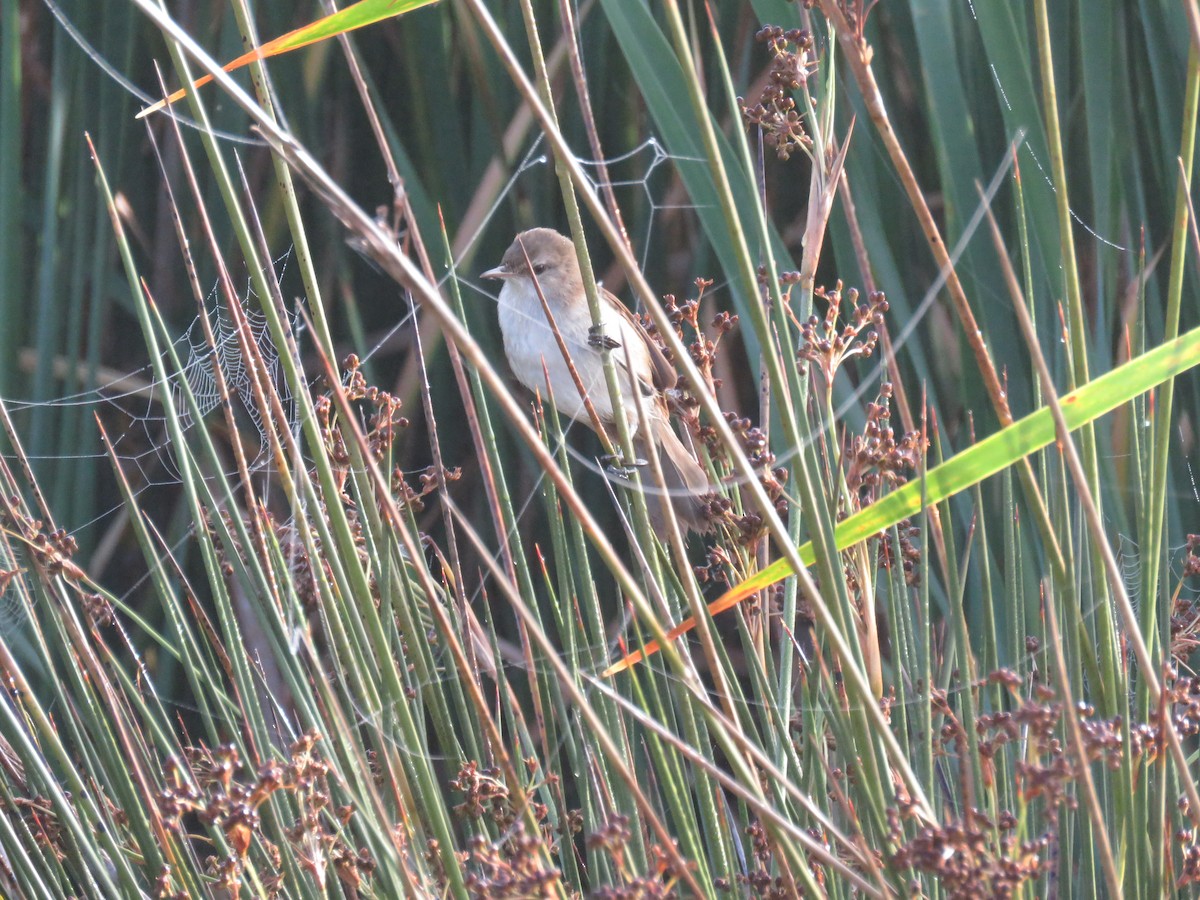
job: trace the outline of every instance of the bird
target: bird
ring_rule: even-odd
[[[703,468],[672,427],[664,391],[674,388],[679,377],[660,349],[630,310],[608,291],[600,288],[602,330],[594,329],[575,247],[570,239],[551,228],[539,227],[519,232],[498,266],[483,273],[481,277],[503,281],[498,304],[498,318],[506,356],[516,378],[531,391],[545,390],[547,373],[558,413],[594,426],[538,296],[539,287],[569,354],[580,382],[603,426],[615,420],[612,400],[604,375],[600,346],[612,348],[624,412],[638,457],[648,459],[652,448],[658,452],[668,496],[682,528],[700,533],[710,529],[703,496],[713,491]],[[650,497],[647,505],[653,529],[662,535],[666,517],[662,502]],[[635,384],[645,408],[646,422],[641,427],[638,402],[631,389]]]

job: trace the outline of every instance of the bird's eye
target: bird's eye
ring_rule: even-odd
[[[538,263],[533,265],[533,272],[537,275],[543,274],[547,268],[547,264],[543,263]]]

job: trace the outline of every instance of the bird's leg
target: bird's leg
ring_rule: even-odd
[[[592,325],[588,330],[588,337],[587,341],[589,346],[595,349],[602,350],[613,350],[619,348],[621,345],[619,341],[603,333],[603,325]]]

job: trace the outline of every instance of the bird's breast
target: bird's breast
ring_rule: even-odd
[[[547,396],[547,374],[556,407],[561,415],[587,422],[587,413],[577,384],[549,325],[540,300],[531,282],[515,279],[505,283],[499,297],[499,319],[506,356],[517,379],[528,388]],[[586,305],[553,303],[551,307],[557,329],[566,347],[578,379],[601,420],[612,421],[613,408],[604,377],[601,354],[587,343],[592,322]],[[621,335],[614,315],[606,318],[606,332]],[[631,404],[627,404],[627,416],[635,412]]]

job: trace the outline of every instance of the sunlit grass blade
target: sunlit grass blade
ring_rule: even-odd
[[[359,0],[358,3],[283,35],[253,49],[223,66],[224,71],[232,72],[255,61],[260,61],[311,45],[319,42],[431,4],[438,0]],[[139,119],[158,111],[186,96],[189,89],[181,87],[166,98],[140,111],[137,115]],[[207,74],[193,81],[190,88],[194,90],[212,81],[214,76]]]

